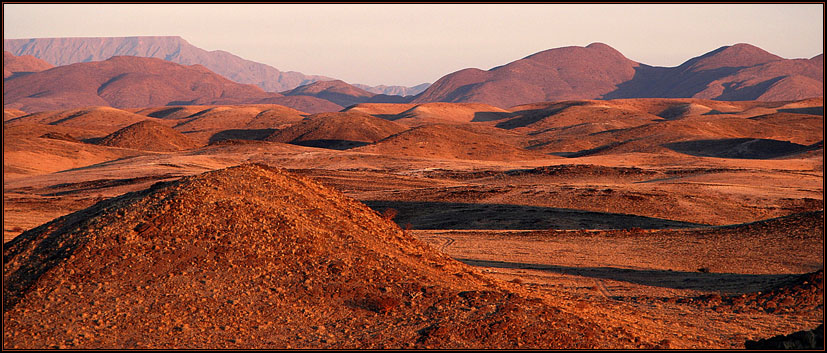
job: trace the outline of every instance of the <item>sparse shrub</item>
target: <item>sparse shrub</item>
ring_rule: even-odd
[[[365,307],[370,310],[381,314],[385,314],[391,311],[395,308],[400,305],[400,301],[394,297],[388,296],[377,296],[379,297],[370,298],[365,301]]]
[[[398,211],[396,209],[392,208],[388,208],[383,211],[382,216],[385,220],[391,221],[398,215]]]
[[[643,229],[639,227],[632,227],[628,229],[628,232],[631,234],[640,234],[644,233]]]

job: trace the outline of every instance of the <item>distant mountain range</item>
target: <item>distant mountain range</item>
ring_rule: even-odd
[[[372,87],[367,85],[361,84],[354,84],[353,86],[375,94],[393,95],[400,96],[413,96],[418,94],[422,92],[430,86],[430,83],[425,83],[410,87],[400,86],[391,86],[381,85]]]
[[[677,67],[656,67],[632,61],[608,45],[596,43],[583,47],[572,46],[547,50],[486,71],[470,68],[446,75],[431,85],[425,84],[413,87],[389,86],[366,87],[324,77],[281,72],[269,66],[248,61],[222,51],[207,52],[190,45],[178,37],[130,37],[126,38],[84,38],[5,40],[4,46],[16,51],[4,54],[4,107],[31,111],[39,109],[63,109],[88,105],[108,105],[116,107],[131,107],[172,104],[266,103],[280,104],[309,113],[339,110],[359,103],[416,103],[439,102],[482,103],[504,108],[528,103],[580,99],[659,98],[693,98],[734,101],[746,100],[784,101],[823,96],[823,54],[810,59],[785,59],[748,44],[726,46],[689,60]],[[152,64],[133,56],[121,56],[115,60],[91,61],[115,52],[124,52],[159,57],[169,61],[204,61],[194,66]],[[250,85],[237,84],[242,78],[249,81],[259,80],[259,87],[271,81],[279,87],[300,86],[269,93]],[[222,68],[236,82],[219,80],[221,72],[211,69],[207,64]],[[78,64],[50,68],[50,63],[86,61]],[[168,81],[171,76],[190,85]],[[408,94],[420,89],[425,90],[413,96]],[[19,53],[33,57],[15,57]],[[399,93],[391,95],[376,92]]]
[[[436,102],[480,102],[502,107],[509,107],[532,102],[583,99],[648,98],[699,98],[721,100],[754,100],[769,101],[792,100],[823,96],[823,54],[810,59],[785,59],[748,44],[726,46],[692,59],[677,67],[671,68],[649,66],[628,59],[616,50],[602,43],[594,43],[584,47],[573,46],[547,50],[487,71],[476,69],[464,69],[442,77],[414,99],[413,103]]]
[[[194,46],[179,36],[137,36],[131,37],[58,38],[8,39],[4,40],[4,50],[16,56],[30,55],[45,61],[55,66],[61,66],[76,63],[106,60],[114,56],[133,56],[157,58],[185,65],[199,64],[227,78],[236,82],[256,85],[268,92],[280,92],[319,81],[335,80],[333,78],[316,75],[308,75],[293,71],[281,71],[271,66],[244,59],[225,51],[208,51]],[[398,95],[402,96],[419,94],[429,84],[424,84],[412,87],[396,86],[375,86],[360,85],[361,88],[377,94]]]
[[[201,104],[279,104],[310,113],[340,110],[344,108],[326,100],[308,96],[286,97],[278,93],[266,92],[254,85],[235,83],[199,65],[186,66],[159,59],[128,56],[117,56],[106,60],[61,66],[4,80],[3,108],[14,108],[29,112],[91,106],[108,106],[122,108]]]

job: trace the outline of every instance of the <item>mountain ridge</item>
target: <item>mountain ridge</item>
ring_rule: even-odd
[[[466,68],[444,76],[435,82],[427,89],[412,99],[412,103],[436,102],[485,103],[504,108],[535,102],[583,99],[659,98],[695,98],[725,100],[795,100],[823,96],[823,54],[807,59],[785,59],[752,45],[744,43],[721,47],[688,60],[676,67],[658,67],[632,61],[615,49],[603,43],[592,43],[585,47],[571,46],[545,50],[488,70]]]

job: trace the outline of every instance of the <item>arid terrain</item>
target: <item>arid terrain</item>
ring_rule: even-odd
[[[542,101],[505,108],[479,103],[359,103],[338,111],[308,112],[267,102],[250,104],[199,102],[126,107],[94,106],[62,110],[24,111],[21,106],[4,109],[3,304],[4,348],[416,348],[743,349],[746,342],[817,328],[824,319],[823,98],[777,101],[728,101],[687,98]],[[268,94],[249,85],[244,88],[264,97]]]

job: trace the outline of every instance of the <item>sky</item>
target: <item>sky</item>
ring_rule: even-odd
[[[325,75],[351,83],[413,86],[425,82],[431,83],[449,73],[471,67],[487,70],[547,49],[600,42],[612,46],[628,58],[648,65],[674,67],[689,59],[727,45],[748,43],[785,58],[810,58],[824,52],[824,4],[814,4],[15,4],[3,3],[3,39],[68,37],[181,36],[190,43],[205,50],[224,50],[246,59],[270,65],[282,71],[296,71],[310,75]]]

